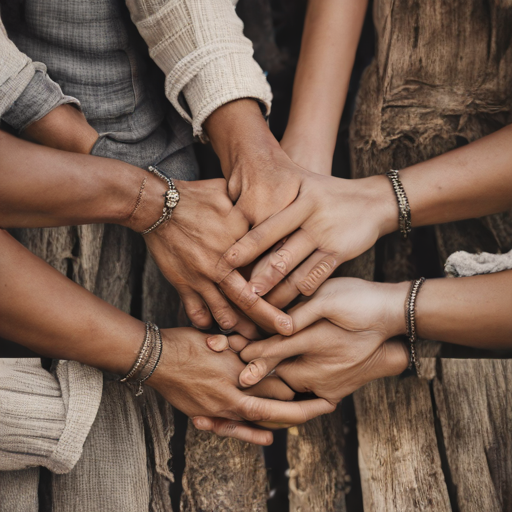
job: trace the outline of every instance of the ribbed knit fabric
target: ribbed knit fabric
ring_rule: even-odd
[[[270,87],[262,70],[252,57],[253,53],[252,43],[243,35],[243,24],[234,9],[235,2],[224,0],[127,0],[132,19],[149,48],[150,55],[166,75],[166,95],[178,112],[192,124],[195,135],[206,141],[201,125],[212,112],[225,103],[242,98],[253,98],[261,102],[269,114],[272,98]],[[182,92],[190,111],[179,101]]]

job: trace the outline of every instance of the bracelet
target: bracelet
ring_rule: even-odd
[[[130,382],[134,381],[138,383],[138,389],[135,395],[140,396],[143,392],[143,383],[150,378],[158,366],[161,358],[163,343],[161,334],[159,328],[150,322],[146,322],[146,328],[145,337],[136,360],[133,366],[127,374],[119,382]]]
[[[166,176],[154,166],[149,166],[148,171],[154,174],[162,180],[166,182],[168,186],[168,190],[164,193],[164,205],[161,217],[150,227],[139,233],[145,235],[150,233],[160,226],[162,224],[170,219],[174,210],[180,199],[180,195],[172,179]]]
[[[391,170],[386,173],[386,175],[390,180],[398,202],[399,214],[399,228],[404,238],[407,238],[409,233],[411,232],[411,213],[409,203],[404,189],[399,177],[399,170]]]
[[[416,326],[415,309],[417,296],[421,287],[425,281],[424,277],[412,281],[408,296],[405,303],[405,314],[406,332],[409,339],[410,347],[410,360],[409,369],[415,368],[418,376],[421,376],[420,371],[420,367],[421,365],[416,352],[416,343],[417,339]]]

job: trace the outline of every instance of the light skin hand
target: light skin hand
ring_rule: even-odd
[[[225,280],[225,274],[219,272],[218,263],[224,252],[247,232],[249,224],[240,210],[234,207],[227,193],[227,185],[224,179],[190,182],[174,181],[180,193],[180,201],[174,211],[171,219],[145,238],[149,250],[164,275],[175,287],[181,296],[187,313],[192,323],[199,328],[207,328],[211,326],[212,319],[210,311],[222,330],[235,330],[252,338],[258,337],[257,329],[250,320],[231,306],[229,299],[245,313],[258,320],[263,328],[275,332],[276,326],[282,319],[289,322],[287,315],[277,310],[253,294],[247,294],[247,286],[239,288],[238,283],[247,283],[238,272],[233,272],[229,280]],[[259,300],[255,303],[252,299],[252,295]]]
[[[161,330],[164,343],[161,362],[154,374],[147,382],[172,404],[194,420],[196,427],[205,430],[212,430],[219,435],[228,436],[253,443],[266,445],[272,443],[272,434],[243,423],[244,421],[298,424],[332,410],[331,406],[327,401],[320,399],[303,402],[285,402],[293,399],[294,393],[281,381],[274,377],[268,378],[250,389],[241,390],[238,381],[239,373],[244,369],[244,364],[237,355],[229,351],[218,353],[212,352],[207,346],[206,341],[207,335],[190,328]]]
[[[294,202],[288,207],[252,230],[224,254],[225,262],[235,268],[246,264],[287,236],[286,242],[280,244],[254,267],[249,285],[253,290],[278,308],[283,308],[300,293],[308,296],[314,293],[340,264],[357,256],[373,246],[379,237],[397,228],[397,205],[390,185],[385,175],[357,180],[349,180],[317,175],[303,170],[299,194]],[[276,286],[285,277],[284,281]]]
[[[240,384],[244,387],[254,385],[267,375],[272,370],[295,391],[303,393],[311,392],[335,405],[343,398],[368,382],[382,377],[400,374],[409,365],[409,355],[404,343],[397,341],[387,341],[379,331],[347,331],[326,320],[321,320],[288,338],[278,335],[267,340],[250,343],[241,353],[241,358],[249,364],[240,375]]]

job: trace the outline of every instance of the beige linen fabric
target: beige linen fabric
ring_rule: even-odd
[[[253,49],[251,41],[243,35],[243,24],[235,11],[236,1],[227,0],[126,0],[132,19],[149,48],[150,55],[166,75],[166,94],[170,102],[183,117],[192,123],[194,134],[205,140],[201,126],[208,116],[221,105],[237,99],[250,97],[261,101],[269,114],[272,97],[270,87],[262,70],[252,57]],[[190,110],[190,114],[180,102],[180,93],[183,93]]]
[[[65,473],[70,471],[81,456],[83,445],[96,416],[102,395],[103,377],[100,371],[72,361],[60,361],[57,366],[55,376],[42,368],[39,359],[0,359],[0,470],[20,470],[43,465],[55,473]]]

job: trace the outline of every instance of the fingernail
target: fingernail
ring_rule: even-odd
[[[209,430],[210,425],[208,420],[207,420],[203,418],[196,418],[194,419],[193,420],[194,426],[199,430]]]
[[[259,371],[258,367],[253,363],[249,363],[245,369],[241,372],[240,378],[243,383],[247,385],[252,385],[258,382],[260,378]]]
[[[234,329],[233,328],[229,329],[222,329],[220,326],[219,329],[223,334],[230,334],[232,333]]]
[[[284,316],[278,318],[278,325],[281,329],[281,331],[291,332],[293,328],[291,320],[289,317],[284,317]]]
[[[229,342],[227,337],[223,335],[215,335],[207,338],[206,342],[209,348],[217,352],[221,352],[229,348]]]

